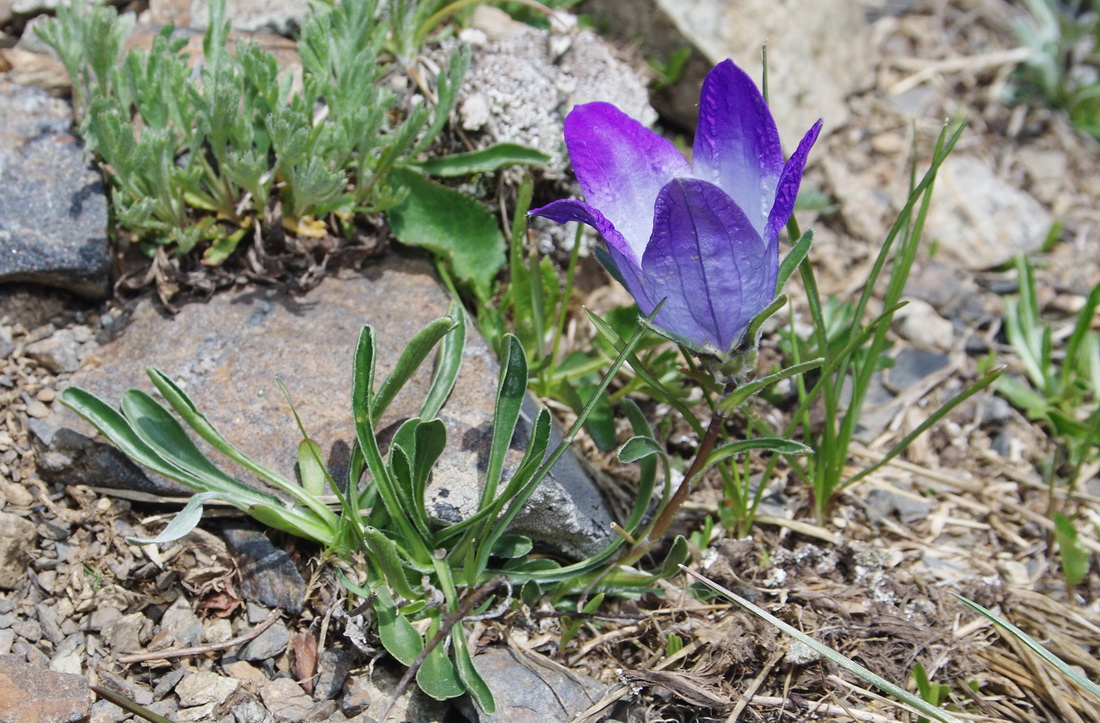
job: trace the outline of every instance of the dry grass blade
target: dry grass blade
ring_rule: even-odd
[[[898,705],[911,711],[928,716],[944,723],[957,723],[959,719],[933,706],[842,655],[830,648],[816,641],[747,600],[698,573],[680,564],[679,568],[690,576],[803,643],[832,662],[890,695],[897,700]]]

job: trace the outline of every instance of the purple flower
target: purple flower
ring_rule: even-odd
[[[609,104],[600,102],[576,106],[565,121],[565,142],[586,201],[559,200],[530,213],[560,222],[577,221],[593,226],[607,242],[610,271],[619,278],[647,316],[662,300],[666,301],[652,323],[695,350],[723,356],[734,351],[754,316],[767,307],[775,297],[778,268],[778,236],[792,213],[807,155],[818,135],[822,121],[815,123],[786,164],[774,120],[752,78],[728,59],[709,72],[702,87],[699,118],[691,163],[669,142]]]

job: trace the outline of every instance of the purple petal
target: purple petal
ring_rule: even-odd
[[[794,209],[807,157],[819,134],[823,121],[819,120],[805,135],[783,169],[778,183],[775,200],[769,215],[765,237],[770,245],[777,245],[779,232],[788,221]]]
[[[617,272],[626,288],[641,306],[648,304],[650,310],[654,307],[648,300],[641,276],[640,254],[635,256],[633,249],[609,220],[603,216],[599,210],[586,203],[565,198],[531,211],[528,215],[544,217],[559,223],[576,222],[587,224],[599,232],[606,242]]]
[[[654,201],[663,186],[676,177],[690,175],[690,168],[686,160],[670,141],[651,131],[609,103],[597,102],[576,106],[565,120],[565,138],[573,168],[588,203],[609,220],[630,245],[634,257],[640,259],[652,229]]]
[[[744,212],[759,235],[763,235],[780,173],[784,165],[782,149],[776,125],[763,97],[750,77],[729,59],[718,64],[707,76],[701,90],[699,118],[694,145],[692,165],[694,177],[714,183],[727,193]]]
[[[725,352],[740,338],[754,315],[765,307],[774,296],[775,275],[778,264],[777,250],[770,252],[748,217],[722,189],[710,183],[694,179],[676,179],[663,189],[656,200],[654,230],[641,264],[649,296],[654,302],[667,299],[653,323],[698,343]],[[652,311],[651,307],[641,307],[646,314]]]

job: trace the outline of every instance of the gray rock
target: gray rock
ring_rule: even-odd
[[[906,524],[911,524],[926,518],[930,512],[931,506],[929,502],[886,489],[874,489],[867,495],[867,502],[871,512],[884,518],[890,515],[896,515],[900,521]]]
[[[42,639],[42,629],[41,625],[36,619],[30,618],[26,618],[15,621],[10,628],[19,636],[29,642],[35,643]]]
[[[953,324],[939,315],[930,304],[919,299],[911,299],[908,304],[897,312],[894,318],[893,327],[898,334],[918,347],[946,351],[951,349],[955,340],[955,336]]]
[[[209,671],[193,671],[185,674],[175,687],[175,692],[179,698],[180,706],[185,708],[211,704],[219,704],[225,701],[240,686],[240,682],[235,679],[219,675]]]
[[[85,643],[84,636],[78,634],[67,637],[57,646],[49,663],[49,669],[56,672],[82,675],[82,663]]]
[[[950,362],[949,358],[944,354],[937,352],[920,349],[903,349],[896,355],[893,366],[886,370],[886,380],[889,387],[901,393],[908,389],[919,385],[922,381],[946,368]]]
[[[8,357],[14,351],[15,347],[12,330],[11,326],[4,324],[0,324],[0,358]]]
[[[244,645],[238,654],[240,660],[259,662],[265,661],[275,657],[284,651],[289,643],[290,635],[286,625],[281,622],[277,622],[255,638]]]
[[[223,523],[221,529],[229,550],[234,556],[241,575],[241,593],[246,600],[259,603],[270,608],[282,608],[291,614],[300,613],[306,589],[305,581],[285,550],[275,547],[264,533],[248,522],[231,520]]]
[[[7,512],[0,512],[0,590],[13,590],[25,581],[27,566],[30,561],[30,554],[34,547],[36,532],[35,525],[23,518]]]
[[[381,664],[352,674],[346,681],[341,702],[341,710],[348,719],[364,714],[373,719],[381,714],[404,671],[393,670]],[[398,696],[387,720],[394,721],[442,721],[450,706],[446,703],[432,699],[415,685],[410,685]]]
[[[473,47],[472,61],[458,96],[459,114],[466,129],[482,132],[473,139],[480,147],[501,142],[519,143],[537,149],[555,158],[547,170],[552,175],[562,173],[567,166],[563,135],[564,118],[575,104],[596,101],[610,102],[648,126],[656,120],[644,82],[631,68],[616,58],[606,42],[593,33],[585,31],[571,36],[557,35],[519,23],[501,22],[499,10],[481,6],[475,15],[472,30],[463,32],[461,40]]]
[[[46,481],[75,485],[107,486],[135,490],[148,493],[186,494],[189,490],[174,482],[162,479],[154,482],[134,463],[116,448],[93,440],[89,437],[67,428],[60,429],[49,422],[32,418],[26,421],[36,452],[37,473]],[[55,421],[64,420],[64,415],[55,414],[50,417]]]
[[[485,723],[554,723],[571,719],[603,697],[609,687],[574,671],[568,676],[549,661],[540,665],[538,654],[527,654],[521,662],[518,654],[507,648],[494,647],[473,658],[474,665],[493,693],[497,711],[491,716],[476,710],[465,698],[458,701],[468,718]]]
[[[314,704],[312,698],[306,694],[298,683],[288,678],[278,678],[267,683],[260,689],[260,695],[264,704],[277,720],[295,723],[306,720]]]
[[[978,157],[954,154],[945,161],[938,174],[934,197],[924,230],[924,241],[938,243],[941,254],[967,269],[986,269],[1004,264],[1020,252],[1029,253],[1041,248],[1053,223],[1053,216],[1031,196],[998,177],[992,168]]]
[[[190,604],[182,594],[164,613],[160,621],[161,630],[168,630],[175,638],[179,647],[190,647],[198,645],[201,641],[203,630],[202,622],[191,609]]]
[[[589,0],[584,8],[620,40],[630,42],[643,38],[642,55],[667,62],[684,47],[694,50],[679,80],[653,98],[656,109],[685,128],[695,128],[699,88],[706,73],[717,63],[729,57],[758,80],[761,75],[761,48],[767,42],[770,105],[788,153],[818,118],[825,117],[824,134],[841,127],[851,115],[845,99],[870,84],[872,79],[871,30],[858,4],[840,0],[826,0],[809,3],[782,3],[769,0],[655,0]]]
[[[139,651],[144,641],[148,640],[153,623],[140,611],[122,616],[108,624],[102,631],[103,638],[111,652],[115,654],[133,653]]]
[[[127,388],[152,389],[143,367],[156,365],[180,384],[215,425],[250,456],[275,469],[291,471],[297,457],[298,431],[274,379],[282,379],[310,436],[320,444],[333,478],[343,481],[355,433],[350,408],[351,360],[361,325],[368,322],[375,327],[377,343],[376,380],[381,380],[393,365],[410,337],[427,323],[447,312],[449,296],[420,262],[394,258],[369,269],[366,276],[348,274],[329,278],[305,297],[293,298],[266,288],[220,295],[205,304],[190,304],[172,319],[163,319],[150,301],[139,303],[123,336],[99,349],[99,366],[75,373],[71,383],[93,392],[114,406]],[[443,525],[472,512],[479,498],[498,375],[498,362],[484,341],[471,328],[457,385],[440,415],[448,431],[448,445],[426,493],[426,508]],[[556,551],[576,557],[595,553],[608,541],[610,517],[597,492],[574,460],[562,461],[532,497],[515,529]],[[378,425],[384,440],[402,421],[417,414],[432,373],[430,362],[407,385]],[[91,435],[92,428],[66,409],[49,420],[54,427]],[[511,470],[519,462],[521,434],[507,462]],[[186,344],[164,344],[168,337],[189,340]],[[170,493],[176,489],[153,480],[152,485]],[[97,485],[118,485],[118,481],[103,477]]]
[[[80,344],[69,329],[61,329],[42,339],[26,344],[26,355],[37,362],[54,375],[75,372],[79,367],[79,350]]]
[[[6,655],[10,653],[15,639],[15,632],[9,629],[2,629],[0,632],[0,655]]]
[[[248,700],[234,706],[232,709],[233,720],[237,723],[276,723],[276,718],[259,703],[253,700]]]
[[[250,32],[268,31],[286,35],[301,27],[302,19],[310,13],[309,3],[304,0],[226,0],[226,17],[230,19],[233,28],[239,31]],[[210,10],[208,0],[152,0],[150,6],[154,19],[158,22],[172,21],[180,25],[198,29],[206,29]]]
[[[14,655],[1,655],[0,660],[0,720],[4,723],[20,723],[24,721],[50,721],[54,723],[74,723],[87,719],[92,704],[93,696],[85,679],[80,676],[55,672],[24,662]]]
[[[314,689],[314,698],[318,700],[327,700],[336,698],[343,687],[351,668],[358,658],[354,653],[338,648],[328,648],[322,652],[319,658],[318,671]]]
[[[82,143],[68,130],[72,120],[66,104],[35,88],[0,85],[0,282],[25,281],[59,287],[90,298],[103,299],[108,294],[110,261],[107,234],[107,202],[100,172],[84,159]]]

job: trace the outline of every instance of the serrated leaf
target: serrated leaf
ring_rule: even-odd
[[[505,263],[505,240],[494,216],[476,201],[458,192],[435,183],[409,169],[395,169],[389,178],[392,185],[409,190],[406,198],[386,213],[394,235],[403,243],[428,249],[446,261],[457,278],[471,286],[476,296],[483,302],[490,297],[492,282]]]

